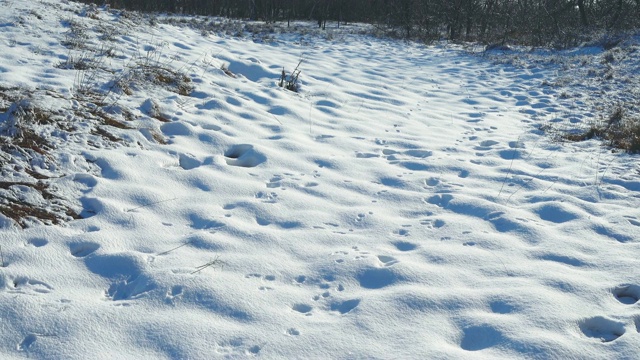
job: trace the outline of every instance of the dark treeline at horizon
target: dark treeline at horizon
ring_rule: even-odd
[[[108,4],[113,8],[137,11],[225,17],[232,18],[259,20],[267,22],[287,22],[293,20],[316,20],[319,26],[324,28],[328,22],[346,23],[351,22],[361,22],[379,25],[398,37],[428,40],[445,38],[454,41],[479,41],[485,43],[515,42],[532,45],[568,45],[573,42],[578,42],[584,35],[599,32],[616,32],[637,28],[640,23],[640,0],[171,0],[119,0],[95,1],[78,0],[83,3]]]

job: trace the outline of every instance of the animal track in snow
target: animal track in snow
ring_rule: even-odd
[[[433,196],[426,199],[426,202],[443,208],[447,207],[450,201],[453,200],[453,196],[449,194],[439,194]]]
[[[499,142],[492,140],[485,140],[481,142],[480,142],[479,146],[476,147],[476,150],[489,150],[495,145],[499,144]]]
[[[93,175],[85,173],[76,173],[74,176],[73,181],[74,181],[85,186],[87,188],[83,191],[86,193],[87,192],[97,185],[97,180]]]
[[[321,295],[316,295],[311,298],[315,301],[318,301],[322,299],[329,298],[331,295],[329,291],[326,291],[320,294]]]
[[[105,293],[106,297],[114,301],[119,301],[135,299],[139,298],[148,292],[156,288],[156,284],[145,275],[140,275],[126,280],[119,280],[112,283]]]
[[[47,245],[49,241],[47,239],[41,238],[32,238],[27,241],[27,244],[31,245],[35,247],[41,247]]]
[[[263,163],[267,160],[265,156],[259,152],[254,149],[253,145],[245,144],[238,144],[240,145],[235,145],[228,149],[224,154],[226,163],[231,166],[244,167],[254,167],[259,165]]]
[[[600,316],[597,316],[592,318],[586,319],[579,323],[579,327],[585,336],[597,339],[602,342],[610,342],[616,340],[626,332],[624,323]]]
[[[299,313],[304,314],[307,316],[311,316],[311,312],[313,309],[313,307],[307,304],[299,303],[298,304],[294,304],[292,307],[292,310]]]
[[[543,205],[535,210],[534,210],[542,220],[543,220],[555,223],[562,223],[570,221],[578,218],[579,216],[571,212],[564,208],[562,204],[554,203],[549,203]]]
[[[29,349],[37,340],[38,338],[36,334],[28,334],[18,345],[17,343],[16,349],[19,351],[25,351]]]
[[[426,226],[431,229],[436,228],[440,228],[446,225],[446,223],[444,220],[438,219],[433,220],[431,219],[425,219],[420,221],[420,224]]]
[[[369,268],[359,273],[357,276],[360,286],[366,289],[380,289],[394,284],[403,279],[394,271],[388,267],[384,268]]]
[[[473,326],[463,329],[463,336],[460,345],[462,349],[469,351],[477,351],[492,347],[499,344],[503,340],[503,336],[499,331],[488,325],[482,325],[478,326]]]
[[[381,156],[379,154],[363,152],[356,152],[356,158],[377,158]]]
[[[406,252],[414,250],[418,247],[416,244],[408,242],[403,241],[393,242],[394,245],[399,251]]]
[[[181,298],[183,294],[184,291],[183,286],[177,285],[176,285],[171,288],[171,290],[167,292],[165,297],[165,301],[171,304],[174,304],[176,300]]]
[[[343,315],[348,313],[355,309],[360,303],[362,301],[359,299],[352,299],[350,300],[333,302],[330,306],[331,311],[335,311],[338,312]]]
[[[279,175],[276,175],[272,177],[266,185],[267,188],[278,188],[282,186],[282,180],[284,179],[283,176]]]
[[[425,185],[431,187],[437,186],[440,182],[440,180],[432,177],[433,178],[426,179],[425,181]]]
[[[377,257],[379,261],[384,265],[382,266],[391,266],[399,262],[398,261],[398,260],[393,257],[384,255],[378,255]]]
[[[245,278],[250,279],[259,279],[263,281],[264,282],[268,282],[268,283],[272,282],[276,280],[276,276],[274,275],[263,275],[256,273],[253,273],[245,275]],[[274,287],[262,285],[257,288],[262,291],[267,291],[274,290]]]
[[[395,164],[412,171],[427,171],[430,167],[423,163],[414,161],[417,160],[424,159],[433,155],[433,151],[425,150],[414,149],[403,151],[398,151],[390,149],[383,149],[382,153],[390,164]]]
[[[49,293],[54,290],[53,287],[44,282],[27,278],[28,277],[17,277],[11,282],[9,282],[9,291],[14,293],[25,294],[37,293],[41,294],[45,294]]]
[[[248,279],[255,278],[256,278],[267,281],[274,281],[276,280],[276,276],[272,275],[262,275],[258,273],[251,273],[244,276]]]
[[[617,287],[612,290],[614,297],[619,301],[624,304],[628,304],[629,305],[637,303],[640,299],[640,286],[628,284],[624,284]]]
[[[302,333],[300,331],[294,328],[288,328],[285,333],[290,336],[298,336]]]
[[[191,170],[201,166],[202,163],[199,160],[192,156],[187,154],[179,154],[179,166],[184,170]]]
[[[258,216],[256,216],[256,223],[261,226],[268,226],[273,224],[273,225],[278,227],[282,229],[287,229],[298,228],[302,226],[303,225],[299,222],[295,221],[276,221]]]
[[[516,308],[512,305],[502,300],[497,300],[490,303],[490,307],[492,312],[498,314],[507,314],[513,312]]]
[[[274,192],[263,192],[261,191],[255,194],[255,198],[260,200],[265,203],[276,203],[278,199],[278,194]]]
[[[241,353],[243,358],[257,356],[262,349],[262,347],[258,345],[253,345],[251,346],[245,345],[244,340],[240,338],[232,338],[234,339],[227,340],[220,343],[218,342],[213,343],[213,351],[217,354],[225,355],[225,357],[237,358]]]
[[[89,255],[99,249],[100,245],[96,243],[88,242],[83,242],[79,243],[72,243],[70,246],[70,250],[71,254],[75,257],[84,257]]]

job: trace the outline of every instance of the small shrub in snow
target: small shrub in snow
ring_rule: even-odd
[[[298,79],[301,71],[299,68],[303,60],[300,60],[294,71],[289,74],[288,75],[283,67],[280,79],[278,85],[288,90],[296,92],[299,90],[299,86]]]
[[[70,51],[65,60],[56,65],[57,68],[64,69],[82,70],[86,70],[94,68],[98,65],[93,57],[91,59],[89,52],[83,52],[79,54],[72,54]]]
[[[132,95],[135,89],[143,87],[146,85],[159,85],[168,90],[183,96],[187,96],[193,91],[194,87],[191,82],[191,78],[180,69],[176,70],[171,67],[171,60],[161,61],[162,55],[161,51],[155,48],[151,48],[145,54],[130,62],[125,68],[112,82],[112,88],[118,88],[123,94]]]

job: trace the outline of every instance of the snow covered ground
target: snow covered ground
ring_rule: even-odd
[[[3,199],[58,215],[55,220],[12,219],[6,211],[1,215],[0,322],[0,358],[125,359],[297,358],[378,359],[479,358],[634,359],[640,354],[640,172],[636,157],[604,148],[595,140],[578,143],[559,142],[540,128],[586,127],[595,117],[600,99],[572,86],[581,80],[566,63],[519,60],[500,63],[453,46],[430,46],[362,36],[357,25],[318,33],[312,27],[289,33],[237,34],[198,29],[191,18],[172,22],[59,1],[0,1],[0,125],[6,138],[26,137],[27,124],[33,129],[32,139],[46,139],[47,145],[22,142],[27,151],[3,144],[0,190]],[[281,70],[292,71],[301,60],[299,93],[277,87]],[[615,86],[620,97],[638,91],[632,78]],[[598,64],[606,52],[592,48],[583,58]]]

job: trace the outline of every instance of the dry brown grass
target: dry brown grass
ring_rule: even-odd
[[[598,124],[593,124],[583,132],[563,135],[563,138],[570,141],[583,141],[591,139],[602,139],[609,147],[626,151],[630,153],[640,153],[640,118],[627,115],[627,111],[621,106],[616,106],[611,112],[607,120]]]

